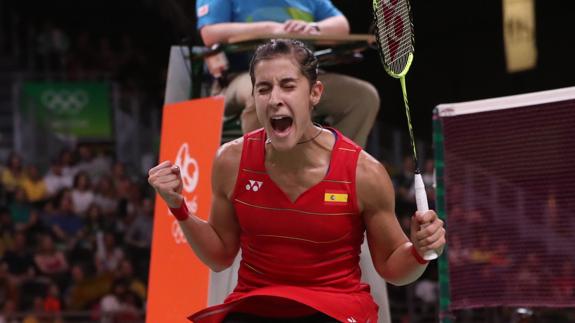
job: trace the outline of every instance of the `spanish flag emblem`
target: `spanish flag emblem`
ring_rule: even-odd
[[[336,204],[343,203],[347,203],[348,201],[348,196],[347,192],[343,191],[325,191],[324,198],[324,202],[331,204],[332,203]]]

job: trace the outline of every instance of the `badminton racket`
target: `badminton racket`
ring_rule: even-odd
[[[379,52],[384,68],[389,75],[400,80],[402,90],[406,116],[415,165],[414,184],[417,210],[422,212],[428,210],[428,204],[426,192],[418,164],[416,147],[415,143],[406,87],[406,76],[414,58],[414,31],[410,5],[407,0],[373,0],[373,4],[375,25],[375,34]],[[429,250],[422,257],[427,260],[432,260],[438,257],[437,251]]]

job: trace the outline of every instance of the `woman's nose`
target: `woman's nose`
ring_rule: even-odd
[[[282,106],[280,105],[284,102],[283,101],[281,93],[281,89],[278,88],[280,87],[274,87],[271,92],[270,95],[270,105],[275,106]]]

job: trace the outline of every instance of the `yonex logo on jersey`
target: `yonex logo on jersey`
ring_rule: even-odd
[[[260,181],[250,180],[249,179],[249,184],[246,184],[245,188],[247,189],[245,190],[251,190],[255,192],[259,191],[263,184],[264,183]]]

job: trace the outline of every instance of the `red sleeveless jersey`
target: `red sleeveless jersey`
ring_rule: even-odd
[[[241,242],[242,258],[238,274],[238,284],[223,304],[207,308],[192,315],[188,318],[196,323],[219,322],[230,312],[245,312],[267,317],[296,317],[309,315],[318,311],[343,322],[377,322],[377,307],[369,291],[369,286],[360,282],[359,255],[365,229],[363,220],[358,210],[355,183],[357,161],[361,148],[334,129],[330,129],[336,137],[327,174],[321,182],[311,187],[292,202],[267,174],[265,166],[265,132],[261,129],[244,136],[242,155],[233,198],[236,215],[241,228]]]

